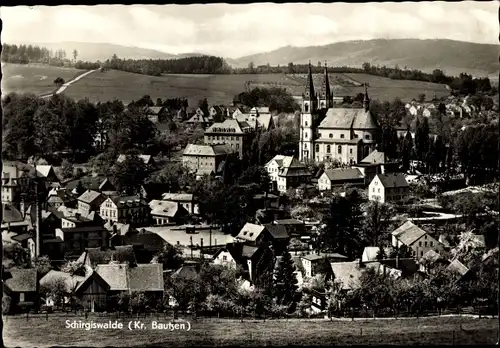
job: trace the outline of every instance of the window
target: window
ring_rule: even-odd
[[[329,145],[327,145],[326,153],[327,151],[327,153],[331,153],[331,146]]]
[[[425,247],[427,247],[427,241],[425,241],[424,244]]]
[[[419,242],[419,247],[423,246],[422,245],[422,242],[420,240]]]
[[[305,126],[307,127],[308,126],[308,122],[306,120],[305,122]]]
[[[333,138],[333,134],[331,132],[329,135],[329,138]]]
[[[370,139],[370,135],[368,134],[366,134],[365,137],[366,140],[369,140]]]
[[[307,103],[306,102],[304,106],[305,112],[308,112],[309,110],[309,104]]]
[[[351,147],[350,152],[351,156],[353,153],[353,149]]]
[[[19,295],[19,300],[20,302],[24,302],[25,300],[25,295],[22,291]]]
[[[308,133],[306,133],[308,132],[304,133],[304,136],[307,140],[308,136]]]
[[[420,254],[421,258],[423,255],[423,251],[421,251]]]
[[[373,187],[372,192],[375,192],[375,188],[374,189]]]
[[[338,147],[338,154],[341,154],[342,152],[342,148],[340,144]]]
[[[239,149],[239,144],[236,144],[236,149]]]
[[[319,144],[316,144],[315,147],[315,151],[318,152],[319,152]]]
[[[344,134],[341,134],[340,137],[342,139],[344,139]]]
[[[433,241],[431,241],[430,244],[431,247],[435,246],[434,245]]]
[[[223,261],[227,261],[227,256],[223,256],[222,260],[223,258]]]
[[[378,188],[378,193],[380,193],[380,188]]]

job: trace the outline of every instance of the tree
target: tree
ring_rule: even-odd
[[[65,82],[65,80],[63,78],[59,77],[58,77],[54,80],[54,84],[58,87],[61,87]]]
[[[172,245],[168,244],[164,249],[156,254],[152,259],[151,263],[159,263],[163,264],[163,270],[172,269],[179,269],[183,262],[182,257],[182,249]]]
[[[73,175],[74,169],[73,164],[66,159],[64,159],[61,165],[61,172],[63,179],[71,178]]]
[[[403,168],[406,173],[410,167],[410,161],[414,145],[413,137],[412,136],[410,131],[408,130],[403,140],[402,141],[402,153],[401,153]]]
[[[37,269],[37,272],[42,276],[49,272],[52,268],[51,261],[48,256],[43,255],[45,256],[40,256],[35,258],[32,260],[32,264],[33,268]]]
[[[367,245],[378,246],[382,249],[389,236],[389,228],[391,225],[391,219],[394,215],[394,211],[393,208],[386,204],[376,201],[372,201],[367,204],[365,212],[366,214],[363,220],[363,225],[364,238],[367,244]]]
[[[85,188],[84,188],[82,183],[81,180],[79,180],[75,189],[76,192],[78,196],[84,193],[85,192]]]
[[[277,299],[277,303],[281,305],[291,305],[296,299],[296,294],[298,289],[296,276],[294,272],[295,272],[295,267],[292,260],[290,253],[287,251],[285,251],[282,256],[277,268],[275,272],[274,285],[274,295]]]
[[[64,278],[55,278],[47,283],[40,286],[40,293],[46,297],[46,298],[51,297],[55,305],[63,305],[65,301],[65,297],[69,294],[68,293],[66,285]]]
[[[75,48],[72,53],[73,55],[74,61],[76,62],[78,56],[78,52]]]
[[[426,98],[426,95],[424,93],[420,93],[418,96],[418,101],[421,103],[425,102]]]
[[[3,249],[3,261],[6,268],[14,267],[21,268],[28,268],[30,265],[30,254],[28,249],[24,248],[18,243],[8,242],[4,242]]]
[[[425,161],[425,156],[428,152],[430,143],[429,138],[429,128],[428,119],[424,117],[423,119],[418,118],[416,123],[415,142],[415,148],[418,161]]]
[[[122,162],[116,164],[113,170],[114,181],[117,187],[120,191],[124,192],[129,195],[133,195],[137,193],[140,187],[144,182],[144,181],[147,176],[147,168],[143,160],[136,155],[127,155],[126,159]]]

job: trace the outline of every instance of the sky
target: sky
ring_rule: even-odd
[[[198,52],[232,58],[237,58],[252,54],[271,51],[284,46],[313,46],[351,40],[410,38],[425,39],[449,39],[481,43],[498,44],[498,1],[480,2],[470,1],[458,2],[433,2],[383,3],[341,3],[327,4],[313,3],[303,4],[299,3],[283,4],[264,3],[240,5],[217,4],[169,5],[115,5],[81,6],[72,5],[58,6],[26,6],[0,7],[0,16],[3,21],[1,43],[43,43],[68,41],[106,43],[154,49],[173,54]]]

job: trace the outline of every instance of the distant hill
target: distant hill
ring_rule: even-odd
[[[115,54],[120,58],[125,59],[168,59],[181,58],[200,55],[196,53],[189,53],[177,55],[163,52],[156,50],[125,46],[106,43],[65,42],[58,43],[37,43],[38,46],[42,46],[54,50],[61,49],[66,50],[67,58],[71,58],[74,49],[78,50],[78,57],[77,59],[85,61],[104,61],[110,58]]]
[[[249,63],[253,62],[255,66],[269,64],[273,66],[278,65],[286,65],[290,62],[297,64],[305,64],[310,60],[312,64],[327,61],[329,66],[360,66],[365,62],[393,67],[398,64],[401,69],[406,66],[411,69],[418,69],[429,73],[436,68],[444,70],[446,74],[457,75],[461,72],[466,72],[475,76],[498,75],[499,67],[498,61],[499,49],[497,45],[489,44],[482,44],[442,39],[430,40],[408,39],[374,39],[376,40],[340,42],[323,46],[298,47],[288,46],[270,52],[257,54],[234,59],[226,60],[234,67],[247,67]]]

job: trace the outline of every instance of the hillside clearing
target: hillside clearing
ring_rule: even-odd
[[[65,328],[66,320],[105,322],[117,320],[127,326],[130,320],[135,320],[135,317],[115,319],[111,316],[102,318],[92,315],[86,320],[81,317],[66,316],[50,317],[46,321],[44,316],[31,319],[27,322],[24,316],[8,317],[4,324],[4,338],[6,346],[40,347],[57,345],[98,346],[111,346],[143,347],[148,345],[155,346],[263,346],[310,345],[327,346],[338,344],[451,344],[454,338],[456,344],[492,344],[497,341],[498,319],[474,319],[463,317],[450,317],[397,320],[346,321],[306,320],[253,320],[247,319],[243,321],[227,319],[199,319],[195,322],[190,318],[186,318],[190,323],[191,331],[152,330],[151,325],[152,320],[168,324],[172,318],[155,318],[149,317],[140,319],[146,326],[146,330],[132,331],[126,330],[90,330]]]
[[[55,67],[31,64],[25,65],[18,64],[2,63],[2,89],[3,94],[14,92],[19,93],[33,93],[37,95],[43,95],[51,93],[57,89],[53,82],[58,77],[62,77],[66,82],[85,72],[85,70],[71,68]]]

